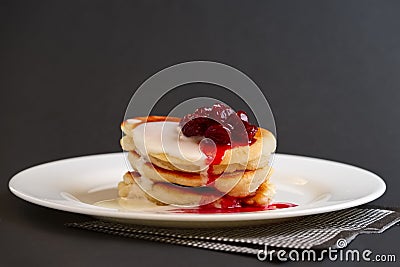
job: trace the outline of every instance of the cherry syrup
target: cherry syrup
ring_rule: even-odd
[[[274,203],[264,206],[244,206],[237,202],[233,206],[227,207],[222,206],[221,208],[217,208],[213,206],[209,205],[205,205],[194,208],[190,208],[174,209],[173,212],[180,213],[187,213],[204,214],[227,213],[251,212],[257,212],[271,210],[283,209],[287,208],[296,207],[297,205],[292,203],[280,202]]]

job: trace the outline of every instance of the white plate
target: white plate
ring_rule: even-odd
[[[273,202],[291,202],[299,205],[291,208],[265,211],[221,214],[185,214],[161,211],[129,211],[113,208],[106,208],[93,205],[95,202],[116,197],[116,186],[127,169],[122,153],[95,155],[68,159],[47,163],[30,168],[15,175],[9,183],[10,190],[19,197],[30,202],[50,208],[126,222],[153,225],[186,226],[211,226],[222,225],[229,226],[243,224],[251,224],[264,223],[294,217],[328,212],[357,206],[371,201],[379,197],[384,193],[386,186],[382,179],[370,172],[353,166],[325,160],[292,155],[276,154],[274,165],[275,172],[271,180],[275,184],[277,192]]]

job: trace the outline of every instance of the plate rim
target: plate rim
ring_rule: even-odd
[[[16,181],[25,173],[33,169],[46,167],[46,165],[58,164],[72,161],[76,161],[98,157],[114,157],[119,155],[123,155],[123,151],[114,153],[108,153],[88,155],[62,159],[48,162],[36,165],[23,170],[13,175],[8,184],[10,191],[16,196],[28,202],[41,206],[58,210],[92,216],[100,217],[140,221],[147,220],[145,221],[182,222],[211,222],[240,221],[247,220],[252,221],[281,219],[325,213],[354,207],[371,202],[384,194],[386,190],[386,185],[383,179],[376,174],[366,169],[345,163],[319,158],[290,154],[275,153],[274,162],[279,157],[296,159],[313,160],[344,167],[350,167],[368,174],[375,179],[378,185],[377,189],[372,193],[363,197],[349,201],[325,206],[297,210],[296,207],[285,210],[258,212],[232,213],[210,214],[159,213],[149,213],[129,211],[130,212],[119,212],[118,210],[92,209],[61,204],[31,196],[19,191],[15,186]]]

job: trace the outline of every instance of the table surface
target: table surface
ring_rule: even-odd
[[[279,152],[324,158],[343,162],[369,169],[384,178],[388,191],[372,204],[398,207],[400,182],[397,168],[400,161],[400,127],[398,123],[400,95],[400,36],[398,32],[400,22],[398,1],[333,1],[328,3],[319,1],[261,1],[257,3],[201,1],[137,1],[0,1],[0,123],[2,131],[0,141],[0,266],[7,266],[108,266],[112,265],[181,266],[230,266],[267,265],[255,258],[112,236],[64,227],[65,223],[89,220],[89,217],[44,208],[22,201],[8,191],[8,180],[18,171],[41,163],[68,157],[119,151],[120,123],[129,99],[137,87],[152,74],[175,63],[199,59],[223,62],[242,70],[256,82],[269,100],[277,125]],[[399,227],[394,227],[379,235],[361,235],[351,244],[350,248],[400,256],[398,242],[400,235]],[[230,98],[218,89],[208,90],[200,86],[194,86],[167,97],[158,107],[161,114],[171,103],[182,100],[181,95],[210,91],[225,100]],[[337,263],[325,261],[328,266]],[[365,265],[361,262],[348,265]],[[309,265],[305,262],[292,264]]]

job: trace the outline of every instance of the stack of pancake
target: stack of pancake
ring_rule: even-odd
[[[180,118],[158,116],[138,117],[124,121],[120,126],[125,135],[121,140],[122,149],[129,152],[127,158],[132,167],[131,171],[127,172],[118,186],[119,197],[128,198],[146,197],[151,201],[160,205],[169,204],[180,206],[189,206],[210,205],[216,208],[226,207],[225,203],[235,203],[235,205],[246,205],[263,206],[269,204],[274,193],[273,187],[269,182],[272,171],[269,165],[270,158],[276,147],[276,141],[272,133],[262,128],[258,128],[254,141],[249,145],[232,147],[224,150],[218,161],[212,161],[211,165],[208,157],[200,148],[203,139],[196,137],[186,137],[181,134],[179,126]]]

